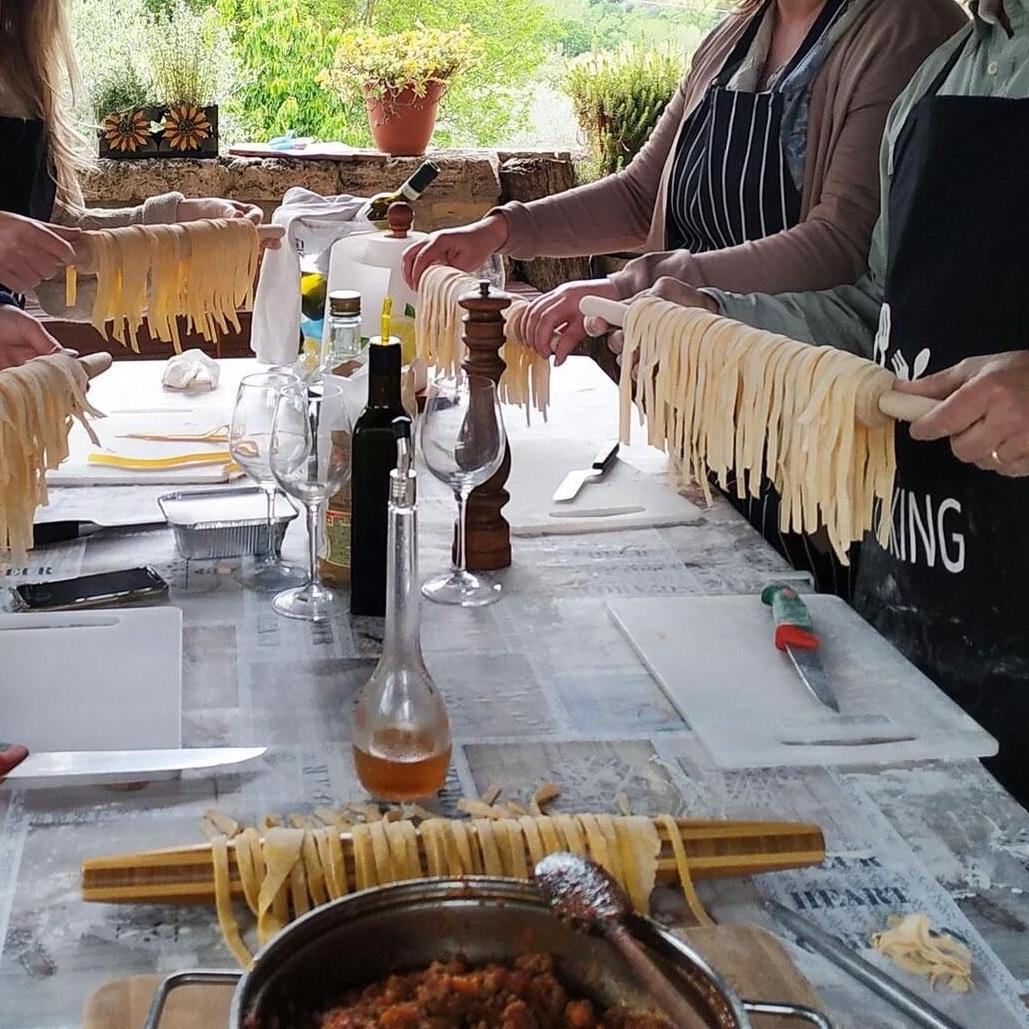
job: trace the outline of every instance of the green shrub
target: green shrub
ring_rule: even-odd
[[[138,109],[148,105],[151,99],[149,88],[135,67],[131,63],[108,70],[90,84],[88,89],[90,108],[95,122],[99,123],[108,115],[116,112],[121,113]]]
[[[233,77],[230,43],[226,33],[213,9],[195,10],[184,0],[166,3],[164,10],[154,17],[151,43],[148,55],[154,94],[160,103],[188,103],[200,106],[219,102],[229,94]]]
[[[639,152],[677,89],[683,72],[683,60],[667,48],[654,49],[635,44],[624,46],[613,52],[585,54],[573,61],[564,81],[565,92],[571,97],[580,127],[586,136],[592,155],[591,175],[598,177],[619,171]]]

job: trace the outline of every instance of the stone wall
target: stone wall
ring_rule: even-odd
[[[400,185],[416,167],[420,159],[392,158],[377,152],[363,151],[327,159],[221,157],[213,160],[175,160],[101,161],[85,183],[88,204],[115,208],[141,203],[146,196],[177,190],[189,196],[220,196],[260,205],[269,216],[289,188],[300,185],[324,195],[344,193],[366,196]],[[416,228],[426,231],[463,224],[480,217],[497,204],[511,199],[525,201],[565,191],[576,184],[574,156],[569,152],[435,151],[430,157],[440,166],[441,175],[416,206]],[[539,289],[548,289],[568,279],[585,277],[585,260],[540,260],[517,265],[516,274]]]

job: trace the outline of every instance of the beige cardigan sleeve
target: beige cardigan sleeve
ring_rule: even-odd
[[[801,222],[793,228],[747,244],[696,255],[683,251],[646,254],[610,277],[623,300],[651,287],[661,277],[671,277],[697,287],[710,286],[740,293],[776,293],[825,289],[856,281],[866,270],[870,240],[879,212],[878,154],[886,119],[895,100],[927,56],[968,22],[953,0],[878,0],[837,48],[814,87],[811,104],[811,126],[805,184],[806,208]]]

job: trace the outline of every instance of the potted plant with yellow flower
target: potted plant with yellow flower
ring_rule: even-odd
[[[333,67],[322,72],[321,83],[347,100],[363,94],[373,138],[378,149],[393,156],[421,156],[431,141],[440,102],[454,77],[481,60],[482,46],[467,27],[449,30],[425,27],[419,23],[413,29],[384,35],[369,28],[345,32],[337,49]]]

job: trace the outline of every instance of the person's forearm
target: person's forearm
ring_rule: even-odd
[[[68,208],[55,207],[54,220],[60,224],[72,225],[85,230],[113,228],[136,224],[164,224],[176,221],[177,208],[180,201],[184,199],[183,194],[175,192],[152,196],[142,204],[136,206],[123,208],[88,208],[76,211]]]
[[[511,230],[503,251],[516,260],[529,260],[543,256],[559,258],[579,257],[624,250],[637,250],[645,246],[653,216],[655,199],[631,183],[620,181],[616,175],[596,182],[526,204],[513,202],[497,209],[508,221]]]
[[[703,289],[704,293],[715,299],[724,315],[752,326],[781,334],[793,339],[818,345],[832,346],[868,358],[873,357],[875,336],[883,300],[881,289],[872,277],[866,276],[856,284],[818,292],[791,293],[778,295],[758,294],[736,294],[716,289]]]
[[[853,282],[864,272],[867,261],[867,239],[872,227],[863,232],[850,232],[846,227],[816,216],[793,228],[759,240],[720,250],[697,254],[682,250],[650,253],[634,260],[610,276],[623,300],[649,288],[662,277],[669,277],[700,287],[712,287],[736,293],[759,292],[773,294],[796,291],[829,289],[843,282]]]

